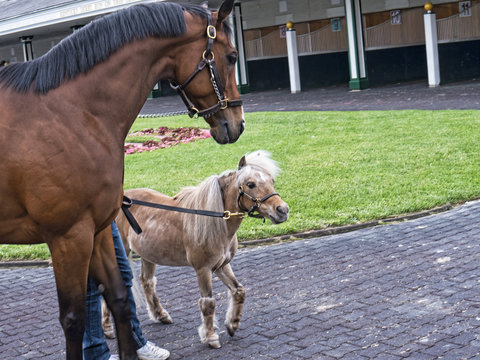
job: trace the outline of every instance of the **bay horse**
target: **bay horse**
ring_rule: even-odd
[[[172,322],[170,315],[161,305],[155,291],[156,279],[154,275],[156,264],[171,266],[191,266],[196,271],[201,297],[198,301],[202,316],[202,324],[199,329],[200,340],[214,348],[221,347],[219,337],[214,328],[215,300],[212,296],[212,276],[214,272],[230,290],[230,302],[225,322],[229,335],[233,336],[239,325],[245,298],[245,289],[237,280],[230,265],[238,246],[236,233],[242,221],[243,216],[232,216],[228,219],[188,214],[136,205],[132,205],[131,212],[141,225],[143,232],[139,235],[131,228],[127,219],[122,213],[117,216],[116,220],[127,254],[133,249],[141,258],[141,270],[140,281],[145,295],[150,318],[167,324]],[[133,189],[125,191],[125,195],[132,199],[171,206],[193,209],[206,209],[229,214],[254,215],[254,211],[258,212],[257,217],[268,218],[275,224],[288,220],[289,207],[274,190],[274,180],[279,171],[277,164],[270,157],[270,153],[263,151],[256,151],[241,158],[237,171],[227,171],[217,176],[211,176],[195,187],[184,188],[173,198],[150,189]],[[112,328],[109,311],[103,306],[103,326],[107,334]]]
[[[186,103],[191,116],[202,115],[209,125],[212,137],[220,144],[236,142],[244,128],[243,112],[235,81],[235,64],[237,53],[230,40],[231,30],[226,19],[233,7],[234,0],[225,0],[217,12],[198,6],[162,2],[136,5],[94,20],[59,43],[46,54],[30,62],[10,64],[0,70],[0,244],[26,244],[47,243],[51,254],[58,295],[60,319],[66,341],[66,359],[82,360],[82,341],[85,323],[85,295],[88,274],[95,280],[114,314],[121,359],[137,359],[131,330],[127,293],[116,264],[110,226],[122,204],[124,155],[123,146],[126,135],[154,85],[161,79],[169,79]]]

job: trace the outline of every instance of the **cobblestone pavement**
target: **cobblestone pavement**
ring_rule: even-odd
[[[480,359],[480,201],[473,201],[442,213],[410,221],[368,228],[347,233],[280,244],[242,249],[231,263],[238,278],[246,287],[247,297],[242,324],[234,337],[230,338],[222,325],[220,331],[221,349],[213,350],[200,343],[196,330],[200,322],[196,280],[192,269],[159,267],[157,289],[174,321],[173,325],[160,325],[149,320],[143,308],[138,311],[146,338],[171,350],[171,359],[455,359]],[[0,359],[62,359],[64,345],[63,334],[58,322],[57,303],[52,268],[1,268],[0,273]],[[214,286],[219,324],[223,323],[227,300],[226,289],[215,279]],[[134,265],[138,272],[139,261]]]

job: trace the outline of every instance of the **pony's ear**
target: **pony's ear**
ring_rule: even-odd
[[[242,169],[245,165],[246,167],[246,160],[245,156],[242,156],[242,157],[239,162],[238,166],[238,170]]]
[[[225,0],[220,7],[218,11],[217,26],[218,26],[226,19],[233,9],[234,3],[235,0]]]

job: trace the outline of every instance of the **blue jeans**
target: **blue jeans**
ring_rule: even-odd
[[[110,351],[104,338],[101,320],[101,310],[100,293],[94,281],[89,276],[87,285],[86,304],[86,327],[83,340],[83,354],[85,360],[107,360],[110,356]],[[131,312],[131,320],[133,331],[133,335],[136,345],[137,350],[148,342],[144,339],[136,313],[136,307],[131,289],[132,285],[133,274],[116,224],[114,221],[111,225],[115,251],[118,264],[122,278],[126,285],[130,302]]]

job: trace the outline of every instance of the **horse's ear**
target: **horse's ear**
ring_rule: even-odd
[[[242,157],[239,162],[238,166],[238,170],[242,169],[245,165],[246,167],[246,160],[245,156],[242,156]]]
[[[218,11],[217,26],[223,22],[229,15],[233,9],[234,3],[235,0],[225,0],[220,7]]]

